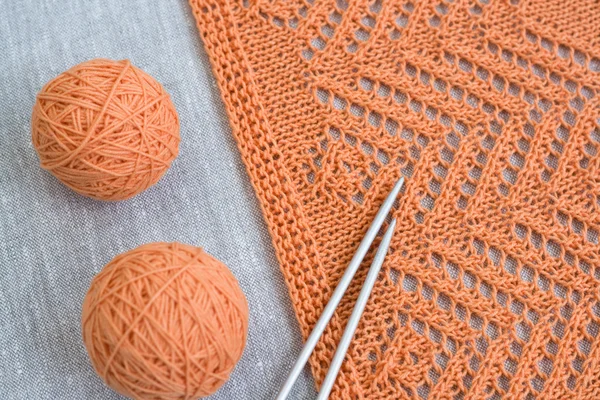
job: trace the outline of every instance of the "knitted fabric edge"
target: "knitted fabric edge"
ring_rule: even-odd
[[[301,205],[298,201],[287,170],[282,161],[282,155],[271,135],[272,131],[256,91],[253,75],[240,41],[239,33],[235,27],[234,15],[239,6],[227,1],[228,7],[224,7],[217,2],[208,0],[189,0],[205,49],[208,53],[213,72],[218,84],[233,134],[268,227],[269,232],[304,340],[312,328],[310,321],[316,321],[322,312],[323,306],[312,302],[310,298],[330,298],[331,288],[321,266],[321,262],[308,225],[305,221]],[[314,376],[318,364],[330,361],[323,358],[325,346],[321,340],[309,361]]]

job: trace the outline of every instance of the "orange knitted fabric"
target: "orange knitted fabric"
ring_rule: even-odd
[[[332,399],[369,399],[598,398],[600,394],[600,263],[598,237],[600,226],[599,85],[600,58],[600,6],[593,0],[406,1],[284,0],[190,0],[220,87],[231,124],[265,215],[304,336],[309,333],[386,193],[402,174],[408,178],[396,212],[399,229],[333,391]],[[321,383],[367,271],[362,267],[310,361],[317,381]]]

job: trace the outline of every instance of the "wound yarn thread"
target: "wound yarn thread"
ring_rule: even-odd
[[[211,395],[224,384],[241,356],[246,342],[248,322],[248,307],[245,297],[234,276],[225,265],[199,248],[179,243],[153,243],[144,245],[115,257],[93,280],[83,303],[82,322],[83,339],[94,368],[106,383],[121,394],[137,399],[186,400]]]
[[[163,175],[177,155],[180,140],[178,115],[166,91],[154,78],[132,65],[128,60],[116,61],[105,59],[94,59],[74,66],[45,85],[38,95],[32,114],[32,140],[43,168],[49,171],[66,185],[82,195],[103,200],[121,200],[133,197],[156,183]]]
[[[398,221],[397,232],[329,399],[352,399],[600,399],[600,2],[589,0],[286,0],[189,0],[236,138],[263,211],[303,334],[308,336],[386,194],[401,175],[408,178],[393,215]],[[311,357],[316,384],[323,380],[369,267],[367,257]]]

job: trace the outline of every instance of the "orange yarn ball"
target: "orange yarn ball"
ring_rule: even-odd
[[[42,168],[48,170],[66,185],[82,195],[103,200],[122,200],[135,196],[157,182],[166,171],[177,154],[180,140],[178,115],[168,95],[159,83],[143,71],[131,65],[128,60],[118,61],[95,59],[75,66],[46,84],[38,95],[32,117],[32,140],[40,159]]]
[[[177,243],[151,243],[115,257],[94,279],[83,303],[82,321],[84,342],[95,369],[108,385],[122,394],[137,399],[194,399],[212,394],[224,384],[241,356],[246,343],[248,320],[248,308],[246,300],[235,278],[226,266],[199,248]]]

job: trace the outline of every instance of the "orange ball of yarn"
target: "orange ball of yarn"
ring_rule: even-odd
[[[32,139],[43,168],[49,171],[66,185],[82,195],[103,200],[122,200],[135,196],[157,182],[166,171],[177,154],[180,140],[178,115],[168,95],[159,83],[143,71],[131,65],[128,60],[116,61],[101,59],[95,59],[77,65],[57,77],[45,85],[37,97],[32,116]]]
[[[248,320],[248,308],[246,300],[235,278],[226,266],[199,248],[177,243],[152,243],[133,249],[114,258],[94,279],[83,303],[82,321],[84,342],[95,369],[108,385],[123,395],[138,399],[194,399],[212,394],[224,384],[241,356],[246,343]]]

